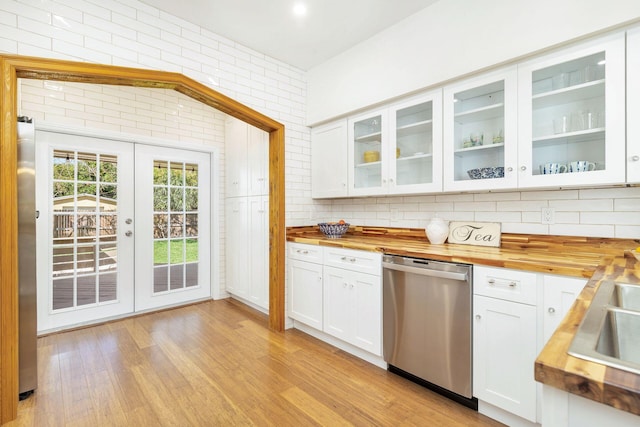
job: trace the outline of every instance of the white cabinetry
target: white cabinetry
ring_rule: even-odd
[[[225,140],[225,188],[226,192],[225,205],[225,238],[226,288],[228,292],[267,312],[269,303],[268,238],[268,141],[266,133],[236,119],[230,118],[226,121]]]
[[[225,123],[225,197],[231,197],[268,194],[268,134],[263,131],[237,119],[229,117]]]
[[[587,281],[586,279],[551,275],[544,275],[543,279],[544,283],[543,287],[544,299],[542,306],[543,332],[543,342],[546,343],[557,328],[564,317],[569,311],[578,296],[583,289]]]
[[[474,266],[474,324],[473,341],[474,345],[473,382],[474,396],[483,401],[530,421],[536,422],[536,385],[533,373],[534,362],[537,354],[536,335],[536,274],[512,270]]]
[[[381,356],[382,307],[381,292],[381,254],[371,252],[289,243],[288,252],[289,315],[295,320],[325,333],[376,356]]]
[[[242,267],[249,270],[248,299],[253,303],[265,309],[269,308],[269,262],[268,258],[269,252],[268,242],[269,224],[269,197],[265,195],[261,196],[252,196],[248,198],[249,231],[248,236],[248,259],[251,263]]]
[[[347,163],[348,137],[348,126],[346,118],[323,126],[311,128],[311,172],[312,198],[346,197],[348,193],[348,167]]]
[[[640,28],[636,28],[627,32],[627,116],[627,151],[626,156],[627,178],[627,183],[640,183],[640,120],[637,119],[640,117]]]
[[[441,91],[435,91],[429,94],[349,119],[348,140],[349,144],[348,155],[348,195],[353,196],[364,196],[386,194],[407,194],[440,191],[442,187],[441,180],[442,163],[441,104]]]
[[[515,169],[518,148],[517,129],[517,72],[515,66],[448,86],[444,90],[444,189],[448,191],[457,190],[476,190],[512,188],[517,187],[517,175]]]
[[[532,60],[518,65],[519,93],[519,132],[520,148],[519,152],[518,181],[520,187],[547,187],[619,184],[625,182],[625,34],[618,33]],[[546,170],[554,173],[545,173],[544,165],[556,164]]]
[[[323,304],[324,310],[323,331],[378,356],[381,356],[381,277],[380,273],[381,265],[381,259],[380,254],[333,248],[325,248],[324,257],[324,295]],[[339,265],[339,268],[331,265]]]
[[[226,234],[225,239],[226,291],[243,298],[247,298],[249,291],[249,268],[247,268],[247,249],[249,236],[248,219],[248,198],[237,197],[233,198],[227,198],[225,201],[225,224]]]
[[[288,260],[288,289],[289,313],[290,317],[314,328],[321,330],[323,326],[323,268],[321,247],[289,243]]]
[[[534,362],[543,344],[548,340],[572,305],[586,283],[586,279],[552,275],[545,275],[515,270],[485,267],[476,265],[474,271],[474,395],[480,400],[479,408],[481,412],[508,424],[524,422],[513,418],[511,414],[534,423],[541,421],[538,411],[538,386],[534,378]],[[500,409],[504,414],[492,408],[485,410],[486,403]],[[542,401],[541,412],[545,415],[545,405]]]

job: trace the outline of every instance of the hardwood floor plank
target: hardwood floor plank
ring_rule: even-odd
[[[361,360],[299,331],[291,330],[280,333],[269,330],[267,317],[236,302],[223,299],[122,320],[89,328],[46,336],[38,339],[39,387],[34,396],[18,405],[18,419],[6,425],[11,427],[22,426],[232,426],[334,426],[339,425],[372,426],[426,425],[433,426],[496,426],[500,424],[411,382]]]

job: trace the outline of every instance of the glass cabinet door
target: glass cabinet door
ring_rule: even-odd
[[[350,171],[349,176],[351,195],[369,195],[378,194],[382,191],[383,183],[383,164],[382,159],[384,146],[382,141],[385,140],[383,122],[385,115],[381,112],[349,120],[350,149],[349,156]]]
[[[624,182],[624,38],[617,37],[607,42],[570,50],[526,64],[520,68],[521,86],[521,147],[520,186],[554,186],[591,183],[600,184]]]
[[[441,93],[437,92],[420,100],[416,100],[393,107],[390,116],[391,127],[395,133],[392,139],[395,143],[389,145],[387,155],[391,160],[389,167],[389,191],[393,193],[409,193],[441,190],[441,112]]]
[[[495,189],[515,186],[515,174],[513,174],[513,164],[517,150],[515,125],[516,117],[516,104],[515,69],[511,68],[499,74],[488,75],[482,78],[471,80],[456,86],[445,88],[444,102],[445,108],[444,118],[445,128],[444,141],[445,149],[444,190]]]
[[[627,154],[627,183],[640,183],[640,140],[640,106],[640,28],[636,28],[627,32],[627,76],[629,76],[627,83]]]

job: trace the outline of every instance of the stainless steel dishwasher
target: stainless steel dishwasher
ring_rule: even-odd
[[[471,327],[472,295],[472,265],[450,263],[390,255],[384,255],[383,261],[383,356],[389,367],[389,371],[405,376],[455,400],[477,410],[477,399],[472,397],[472,331]]]

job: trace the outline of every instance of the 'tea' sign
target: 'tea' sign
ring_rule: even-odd
[[[449,243],[496,247],[500,247],[501,231],[501,223],[477,222],[450,222],[448,241]]]

